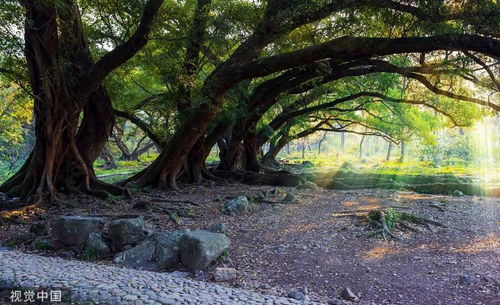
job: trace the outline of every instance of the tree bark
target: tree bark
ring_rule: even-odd
[[[100,157],[104,162],[102,169],[107,170],[112,169],[116,169],[117,167],[113,156],[107,147],[105,147],[102,151]]]
[[[399,161],[400,163],[404,162],[406,150],[406,145],[404,141],[401,141],[401,148]]]
[[[386,161],[390,161],[391,154],[392,150],[392,142],[389,142],[388,144],[388,148],[386,157]]]
[[[359,159],[362,160],[363,152],[363,144],[366,137],[367,136],[363,135],[360,141],[359,146]]]
[[[35,98],[35,145],[29,157],[19,171],[15,174],[0,187],[0,191],[11,197],[18,197],[22,200],[35,203],[60,199],[59,192],[70,193],[87,193],[101,196],[111,193],[122,193],[123,189],[97,180],[91,165],[99,155],[113,126],[113,117],[110,100],[104,88],[100,85],[102,81],[112,70],[131,57],[145,44],[152,20],[163,0],[150,0],[146,5],[147,9],[135,34],[130,40],[112,51],[96,64],[93,63],[88,46],[83,34],[79,10],[74,0],[56,4],[51,1],[41,1],[27,0],[22,2],[26,12],[25,35],[25,53],[32,91]],[[83,111],[83,121],[79,123]],[[65,26],[58,27],[59,23]]]

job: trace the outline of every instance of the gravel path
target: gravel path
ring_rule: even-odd
[[[229,288],[209,283],[190,280],[173,276],[168,273],[160,273],[122,268],[79,261],[75,261],[5,250],[0,250],[0,290],[6,291],[13,287],[28,288],[35,290],[40,287],[48,287],[52,289],[65,289],[71,292],[72,304],[195,304],[282,304],[286,305],[297,304],[320,304],[312,302],[304,302],[281,297],[260,294],[243,290]],[[4,301],[10,301],[8,296],[5,300],[0,300],[0,304]]]

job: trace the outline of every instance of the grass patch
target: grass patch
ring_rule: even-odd
[[[83,258],[88,261],[95,261],[101,258],[101,253],[98,249],[92,248],[88,249],[86,249],[83,254]]]

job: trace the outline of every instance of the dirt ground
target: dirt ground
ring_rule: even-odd
[[[0,228],[0,242],[29,229],[28,222],[39,218],[50,218],[56,215],[144,215],[148,224],[158,230],[191,229],[205,228],[216,221],[227,225],[232,245],[227,259],[216,263],[220,266],[235,267],[238,271],[239,279],[230,285],[271,294],[285,295],[290,291],[307,287],[308,295],[312,300],[327,301],[338,297],[343,287],[348,287],[359,296],[358,304],[423,304],[427,305],[450,304],[500,304],[500,266],[499,262],[500,244],[500,199],[465,196],[422,195],[410,192],[379,190],[338,191],[322,189],[318,190],[298,190],[291,188],[278,188],[279,191],[294,193],[300,201],[295,204],[280,204],[254,200],[252,212],[243,216],[229,216],[221,213],[221,206],[226,198],[244,195],[255,198],[264,191],[274,190],[271,186],[230,185],[200,186],[187,187],[178,192],[154,192],[134,194],[132,199],[119,199],[100,201],[90,198],[73,199],[56,208],[31,207],[2,215],[18,219]],[[399,210],[440,222],[443,226],[414,226],[420,231],[394,230],[397,239],[384,240],[380,234],[372,236],[373,232],[361,218],[345,215],[348,210],[369,210],[396,205]],[[166,213],[158,212],[163,206],[185,207],[190,210],[188,217],[180,217],[177,226]],[[209,271],[197,276],[210,281]],[[132,207],[139,202],[146,202],[145,207]],[[58,255],[50,252],[46,255]]]

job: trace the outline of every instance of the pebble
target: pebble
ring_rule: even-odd
[[[161,273],[116,267],[111,265],[102,265],[89,262],[74,261],[7,250],[0,250],[0,286],[7,289],[15,287],[33,289],[33,283],[41,282],[46,287],[59,286],[72,291],[71,298],[81,304],[125,304],[201,304],[205,305],[226,304],[242,305],[247,304],[265,304],[286,305],[295,304],[320,305],[320,303],[311,302],[303,292],[295,291],[295,300],[278,296],[256,293],[245,290],[225,287],[211,283],[196,281],[167,273]],[[0,299],[0,304],[4,300]]]
[[[354,301],[358,299],[358,298],[349,288],[345,287],[342,291],[340,295],[341,298],[345,300]]]

